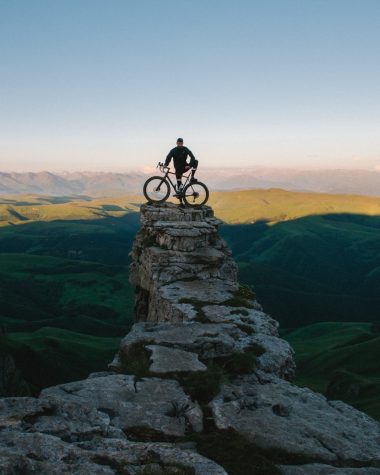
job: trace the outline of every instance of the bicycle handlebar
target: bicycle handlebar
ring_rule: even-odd
[[[170,170],[170,168],[169,166],[165,166],[162,162],[158,162],[157,167],[155,168],[159,168],[162,173],[165,173],[165,170]],[[185,170],[184,173],[186,173],[191,170],[194,170],[194,168],[189,166],[188,170]],[[172,173],[171,171],[170,173]]]
[[[156,168],[159,168],[162,173],[165,169],[170,169],[170,167],[166,166],[161,162],[158,162],[158,164]]]

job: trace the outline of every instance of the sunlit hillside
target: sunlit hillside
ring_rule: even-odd
[[[362,375],[354,363],[367,364],[364,357],[356,349],[378,345],[378,335],[372,339],[380,314],[380,300],[378,293],[380,282],[380,197],[294,192],[273,188],[241,191],[212,192],[209,203],[224,223],[219,230],[226,240],[239,267],[240,281],[253,286],[263,308],[279,321],[282,329],[287,329],[289,338],[296,348],[300,365],[299,382],[324,391],[328,387],[335,394],[380,418],[378,406],[373,404],[374,370]],[[13,355],[24,378],[33,390],[38,391],[43,386],[60,382],[56,377],[58,366],[63,381],[82,377],[89,370],[104,370],[117,346],[119,338],[123,336],[133,321],[134,292],[128,281],[129,252],[139,225],[139,205],[145,201],[141,195],[127,194],[115,197],[29,195],[3,196],[0,201],[0,324],[5,335],[2,342],[2,349]],[[355,334],[346,349],[350,351],[350,364],[346,364],[346,355],[340,346],[340,328],[355,328],[372,334],[359,348]],[[363,387],[362,394],[355,400],[337,390],[342,387],[349,387],[353,382]],[[327,357],[321,341],[314,334],[307,340],[307,328],[324,328],[323,340],[331,343]],[[83,357],[79,372],[70,366],[79,351]],[[32,379],[35,367],[41,367],[44,380]],[[303,354],[302,344],[307,341],[308,354]],[[313,360],[320,362],[321,371],[313,364]],[[44,359],[47,352],[57,358]],[[320,322],[340,322],[332,326]],[[51,365],[49,361],[56,361],[57,366]]]
[[[380,197],[357,195],[294,192],[275,188],[235,191],[211,192],[209,203],[214,209],[216,216],[229,224],[235,224],[254,223],[261,220],[267,221],[272,223],[291,220],[307,216],[343,213],[371,215],[380,215]],[[0,226],[5,226],[9,224],[19,224],[31,221],[51,221],[55,220],[96,219],[107,217],[121,217],[128,213],[138,211],[139,205],[145,201],[142,195],[134,194],[128,194],[117,197],[95,197],[85,196],[53,197],[37,195],[27,195],[7,196],[0,198]]]
[[[19,224],[31,221],[76,220],[75,219],[87,220],[90,219],[97,219],[108,216],[119,217],[123,216],[127,213],[138,210],[138,206],[142,201],[142,196],[131,195],[115,198],[93,198],[85,196],[53,197],[38,195],[23,195],[0,197],[0,226],[5,226],[11,224]]]
[[[224,221],[231,224],[244,223],[251,223],[261,220],[272,222],[286,221],[312,215],[320,215],[342,213],[373,215],[380,215],[380,197],[372,197],[360,195],[313,193],[296,192],[279,189],[259,189],[255,190],[220,192],[212,192],[209,204],[213,207],[217,216]]]

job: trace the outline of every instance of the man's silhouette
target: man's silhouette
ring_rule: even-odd
[[[192,168],[191,176],[191,180],[195,182],[194,176],[198,163],[193,154],[188,148],[183,145],[183,139],[178,137],[177,142],[177,146],[170,151],[166,158],[164,166],[169,166],[172,157],[176,174],[177,184],[177,191],[180,191],[182,187],[182,174]],[[190,156],[190,163],[187,162],[187,157]]]

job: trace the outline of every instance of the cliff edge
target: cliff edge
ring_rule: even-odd
[[[141,227],[133,246],[130,279],[136,289],[136,323],[122,341],[109,371],[90,375],[88,379],[44,389],[39,398],[5,398],[0,400],[0,463],[4,474],[54,473],[175,475],[270,474],[380,474],[380,425],[368,416],[339,401],[330,401],[320,394],[291,384],[295,369],[292,349],[278,334],[278,323],[262,310],[251,288],[238,284],[236,265],[227,246],[218,233],[219,223],[210,207],[182,208],[169,204],[155,206],[146,204],[141,207]]]

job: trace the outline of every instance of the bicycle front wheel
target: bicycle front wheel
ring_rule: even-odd
[[[158,203],[163,202],[167,200],[170,194],[170,186],[168,182],[162,177],[158,176],[153,176],[146,181],[143,188],[143,192],[146,199],[150,202]]]
[[[200,206],[204,205],[207,201],[209,197],[209,191],[205,184],[199,182],[194,183],[189,183],[185,188],[183,192],[183,198],[186,204],[190,206]]]

